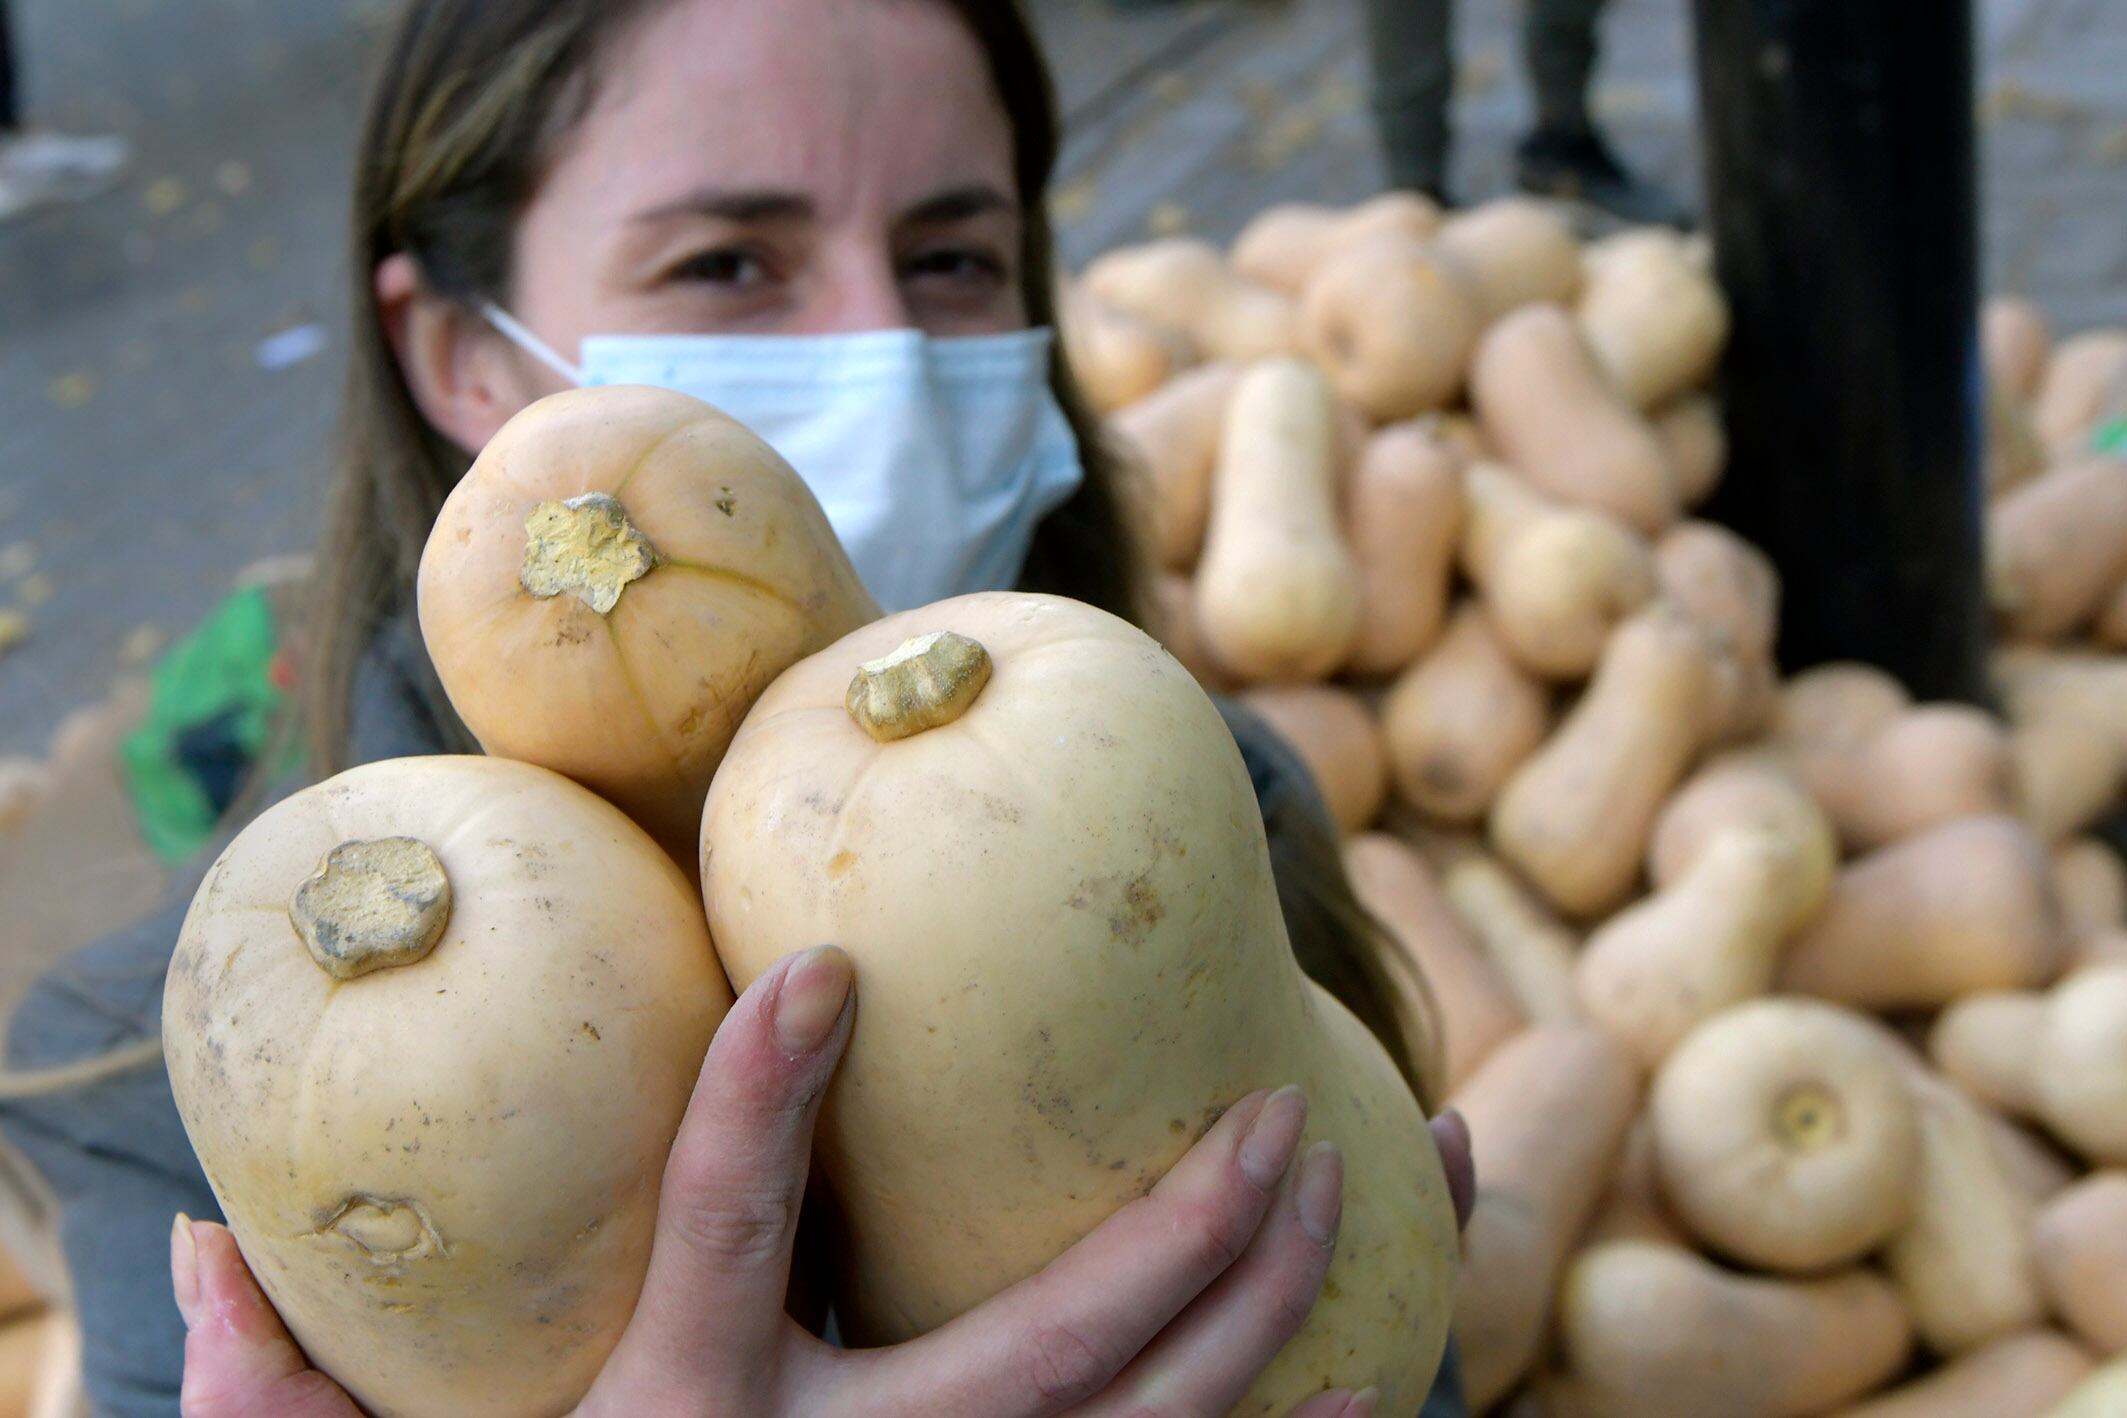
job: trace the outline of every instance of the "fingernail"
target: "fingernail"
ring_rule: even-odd
[[[199,1288],[198,1255],[190,1218],[181,1212],[174,1217],[171,1238],[171,1271],[175,1301],[188,1330],[192,1327],[198,1306]]]
[[[1284,1174],[1296,1148],[1306,1116],[1306,1099],[1298,1086],[1287,1085],[1270,1096],[1245,1134],[1239,1150],[1240,1166],[1250,1182],[1260,1189],[1268,1190]]]
[[[1379,1400],[1379,1391],[1377,1387],[1369,1387],[1354,1396],[1346,1406],[1344,1418],[1372,1418]]]
[[[1322,1141],[1310,1147],[1301,1163],[1297,1194],[1297,1208],[1303,1228],[1319,1245],[1330,1246],[1336,1238],[1342,1210],[1343,1165],[1340,1151],[1333,1142]]]
[[[806,952],[788,969],[779,991],[776,1006],[775,1029],[778,1042],[785,1051],[794,1054],[811,1052],[824,1044],[839,1019],[850,990],[852,970],[848,955],[833,946],[822,946]]]

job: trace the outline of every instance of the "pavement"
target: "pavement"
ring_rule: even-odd
[[[32,119],[52,127],[126,133],[138,151],[130,180],[98,201],[0,226],[0,609],[27,617],[28,639],[0,655],[0,755],[40,753],[59,718],[140,669],[203,614],[247,563],[309,546],[319,510],[341,367],[347,165],[365,76],[391,8],[382,0],[11,0]],[[1189,0],[1120,9],[1104,0],[1034,0],[1070,115],[1070,137],[1055,200],[1064,255],[1074,266],[1111,244],[1176,229],[1227,239],[1250,213],[1279,198],[1359,199],[1382,181],[1367,118],[1359,0]],[[2063,331],[2127,320],[2127,11],[2116,0],[1980,0],[1986,286],[2029,295]],[[1616,0],[1606,17],[1595,108],[1626,158],[1688,198],[1699,190],[1685,0]],[[1473,201],[1509,188],[1511,147],[1529,119],[1512,3],[1462,5],[1454,189]]]

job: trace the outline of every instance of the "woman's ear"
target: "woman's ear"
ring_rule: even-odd
[[[505,342],[479,316],[427,289],[411,256],[396,252],[378,264],[374,278],[375,295],[384,330],[412,396],[428,424],[472,455],[477,453],[502,425],[543,392],[530,386]]]

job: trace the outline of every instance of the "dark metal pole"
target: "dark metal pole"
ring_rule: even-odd
[[[1973,37],[1971,0],[1694,0],[1709,209],[1719,277],[1733,304],[1734,330],[1722,373],[1731,462],[1709,513],[1758,543],[1779,564],[1784,590],[1780,659],[1790,671],[1838,657],[1872,661],[1894,672],[1921,698],[1984,698],[1986,633],[1980,546],[1982,405],[1977,337]]]

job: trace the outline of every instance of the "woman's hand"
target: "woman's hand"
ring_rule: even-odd
[[[848,957],[825,947],[784,961],[745,993],[715,1037],[666,1167],[650,1265],[636,1312],[578,1412],[579,1418],[632,1418],[636,1415],[978,1415],[982,1418],[1034,1418],[1038,1415],[1217,1415],[1229,1411],[1306,1317],[1329,1263],[1341,1209],[1342,1160],[1333,1145],[1319,1143],[1295,1159],[1306,1104],[1295,1089],[1240,1100],[1146,1197],[1127,1206],[1042,1272],[929,1335],[893,1348],[853,1352],[825,1345],[783,1313],[818,1101],[847,1041],[853,1015]],[[189,1418],[354,1418],[360,1411],[342,1389],[309,1365],[257,1285],[226,1228],[180,1219],[173,1236],[173,1282],[188,1331],[182,1412]],[[1468,1149],[1458,1121],[1435,1124],[1461,1211],[1466,1210]],[[1374,1398],[1334,1391],[1309,1400],[1291,1418],[1366,1418]]]

